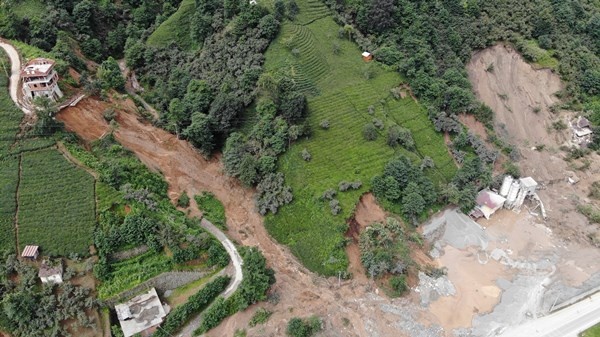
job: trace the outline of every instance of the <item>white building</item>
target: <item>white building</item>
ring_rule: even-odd
[[[133,298],[128,302],[116,305],[115,308],[120,325],[125,337],[129,337],[139,333],[142,336],[149,336],[156,331],[157,327],[163,322],[163,318],[168,314],[169,308],[167,305],[163,306],[156,292],[155,288],[151,288],[148,292],[137,296]]]
[[[58,85],[58,76],[54,68],[55,63],[53,60],[42,58],[37,58],[29,61],[23,68],[20,75],[22,82],[22,89],[23,95],[26,101],[30,101],[38,97],[47,97],[55,101],[62,97],[63,95]]]
[[[591,129],[591,125],[588,119],[580,115],[576,120],[571,121],[571,127],[573,135],[573,142],[582,146],[587,146],[592,140],[593,129]]]
[[[496,193],[486,189],[479,192],[476,201],[477,205],[475,209],[469,214],[476,219],[482,216],[488,219],[492,216],[491,215],[504,206],[505,200],[507,199]]]
[[[41,265],[39,270],[38,275],[43,283],[47,284],[48,283],[63,283],[62,274],[62,260],[52,261],[48,260],[44,260]]]

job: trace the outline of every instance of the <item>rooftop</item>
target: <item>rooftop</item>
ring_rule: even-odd
[[[55,64],[55,61],[49,59],[43,58],[37,58],[29,61],[25,65],[21,71],[21,77],[27,78],[30,77],[34,77],[45,76],[49,74]]]
[[[35,258],[38,252],[39,246],[30,245],[26,245],[24,249],[21,256],[27,258]]]
[[[38,273],[38,277],[42,278],[45,277],[49,277],[55,275],[62,275],[62,263],[60,260],[56,261],[44,260],[41,265]]]
[[[128,302],[116,305],[115,308],[119,321],[125,337],[131,336],[146,330],[162,323],[163,319],[167,314],[156,292],[155,288],[151,288],[148,292],[137,296],[133,298]]]
[[[372,54],[370,53],[366,51],[365,50],[362,54],[363,57],[368,57]]]
[[[489,190],[483,190],[479,192],[477,197],[476,202],[479,206],[486,206],[492,209],[496,209],[497,208],[502,207],[506,199],[498,194],[493,192]]]
[[[536,181],[531,177],[526,177],[524,178],[520,178],[521,185],[528,188],[531,187],[535,187],[538,185]]]

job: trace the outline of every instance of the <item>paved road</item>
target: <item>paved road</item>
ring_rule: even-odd
[[[25,113],[30,115],[31,111],[25,107],[19,102],[18,97],[18,87],[20,75],[21,64],[18,52],[13,46],[7,43],[0,41],[0,47],[4,49],[8,55],[10,59],[11,63],[11,72],[9,88],[10,95],[13,102]]]
[[[229,240],[223,232],[207,220],[203,218],[201,221],[201,226],[217,238],[221,243],[227,251],[232,261],[234,269],[234,274],[232,277],[232,281],[228,287],[222,295],[226,298],[232,295],[237,289],[243,278],[242,267],[243,261],[236,248],[233,243]]]
[[[579,333],[600,322],[600,292],[586,298],[570,306],[543,317],[533,320],[519,326],[509,328],[497,336],[504,337],[577,337]]]

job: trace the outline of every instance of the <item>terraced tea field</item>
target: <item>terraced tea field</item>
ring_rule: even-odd
[[[86,172],[70,163],[56,149],[46,149],[22,154],[22,164],[21,179],[18,192],[19,196],[18,229],[20,250],[26,245],[33,244],[41,246],[44,254],[65,256],[71,253],[88,254],[96,221],[95,214],[94,179]]]
[[[371,179],[382,172],[385,163],[396,155],[403,154],[418,162],[427,155],[434,160],[436,167],[427,173],[435,184],[448,181],[454,175],[456,168],[445,146],[443,136],[435,131],[424,109],[408,95],[404,98],[395,98],[390,90],[405,83],[399,74],[385,68],[376,62],[365,63],[361,57],[362,50],[346,37],[338,37],[340,28],[328,14],[328,9],[316,0],[298,1],[300,13],[294,22],[284,22],[280,35],[267,51],[265,69],[271,73],[282,72],[292,77],[303,92],[308,96],[309,122],[312,133],[310,138],[296,143],[279,161],[279,166],[293,190],[294,201],[266,219],[266,227],[275,238],[289,247],[309,269],[327,275],[335,275],[348,266],[344,248],[346,223],[362,193],[369,191]],[[400,125],[411,130],[417,149],[411,152],[399,147],[393,148],[386,145],[387,131],[391,125]],[[326,189],[337,189],[341,181],[362,181],[362,187],[356,191],[338,192],[342,212],[333,216],[328,202],[319,199]],[[382,127],[376,141],[366,141],[362,134],[363,126],[376,120],[381,121]],[[311,161],[303,161],[301,154],[304,148],[312,155]],[[329,121],[329,129],[320,128],[320,123],[325,120]]]

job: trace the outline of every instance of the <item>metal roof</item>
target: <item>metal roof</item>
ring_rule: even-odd
[[[29,258],[36,257],[36,256],[38,252],[39,246],[30,245],[26,245],[24,249],[21,256]]]

